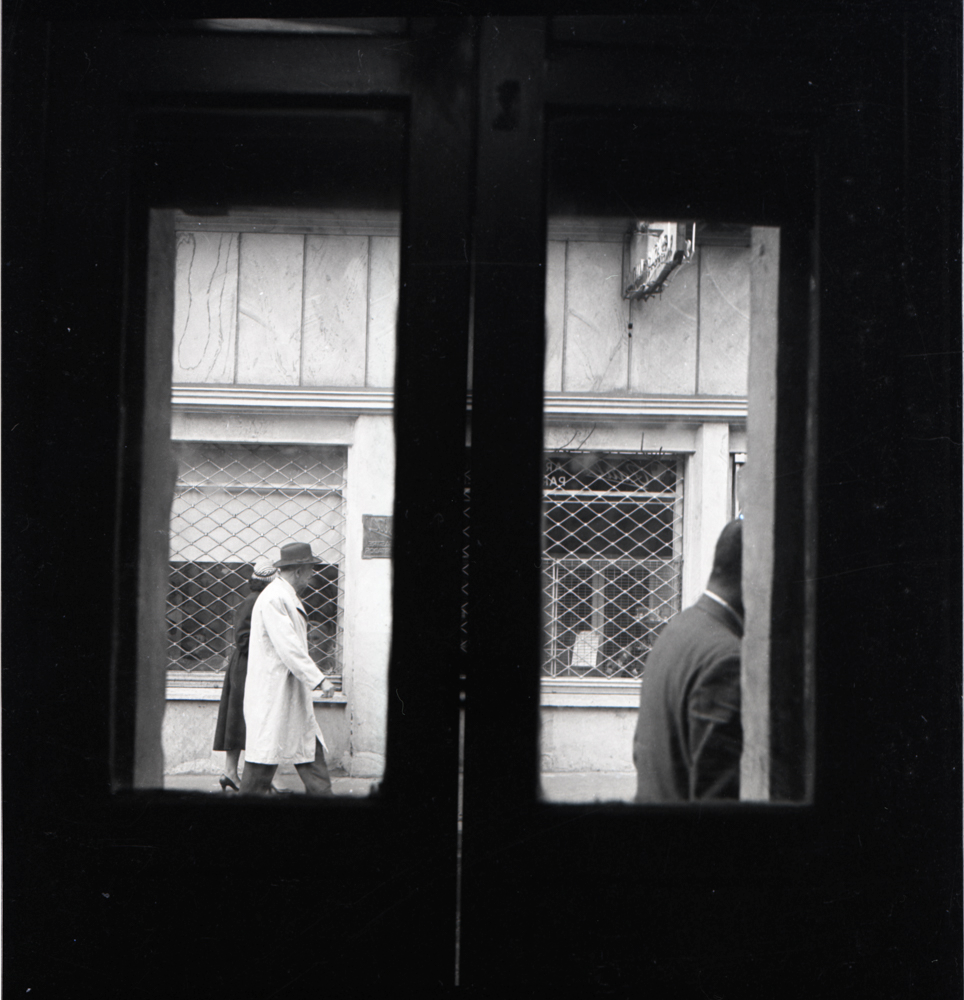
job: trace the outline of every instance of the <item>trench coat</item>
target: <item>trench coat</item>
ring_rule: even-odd
[[[325,677],[308,655],[307,614],[293,587],[280,576],[270,583],[258,597],[252,613],[244,703],[246,730],[245,760],[262,764],[307,763],[315,760],[315,739],[328,749],[315,717],[311,692]]]

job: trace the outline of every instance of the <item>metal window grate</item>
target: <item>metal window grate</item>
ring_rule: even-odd
[[[314,553],[324,561],[303,599],[309,618],[309,652],[321,670],[340,684],[343,644],[345,520],[344,489],[346,459],[345,448],[174,442],[179,469],[170,526],[170,583],[167,606],[169,668],[190,671],[223,671],[232,652],[232,612],[250,593],[248,586],[252,565],[261,556],[273,556],[280,546],[291,540],[310,541]]]
[[[662,625],[680,609],[682,557],[682,483],[677,456],[593,454],[572,452],[547,455],[544,489],[544,551],[543,566],[547,632],[543,672],[550,677],[641,677],[646,657]]]

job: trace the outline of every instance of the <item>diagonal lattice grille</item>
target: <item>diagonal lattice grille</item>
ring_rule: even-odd
[[[554,677],[640,677],[651,645],[663,624],[679,610],[682,560],[682,486],[676,456],[604,455],[585,453],[558,453],[547,457],[544,491],[545,530],[543,568],[547,628],[544,673]]]
[[[179,470],[170,526],[170,584],[167,606],[169,668],[191,671],[222,671],[232,652],[232,617],[234,609],[249,595],[248,583],[253,563],[261,556],[275,556],[279,547],[291,540],[311,542],[313,552],[324,561],[303,599],[309,617],[309,653],[323,672],[340,676],[342,659],[345,528],[344,493],[345,449],[328,447],[251,445],[175,442]]]

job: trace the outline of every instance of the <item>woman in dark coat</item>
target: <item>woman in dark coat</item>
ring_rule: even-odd
[[[240,791],[240,778],[238,772],[240,753],[244,749],[246,732],[243,711],[243,706],[252,610],[260,593],[275,576],[276,570],[269,557],[263,557],[255,563],[249,585],[251,593],[235,610],[233,618],[234,649],[226,670],[221,695],[214,738],[213,750],[226,752],[225,772],[219,780],[222,791]]]

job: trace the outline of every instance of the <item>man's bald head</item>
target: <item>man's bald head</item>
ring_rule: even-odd
[[[742,554],[743,540],[742,533],[743,523],[742,519],[735,519],[727,524],[720,533],[715,550],[713,567],[707,587],[735,606],[742,608]]]

